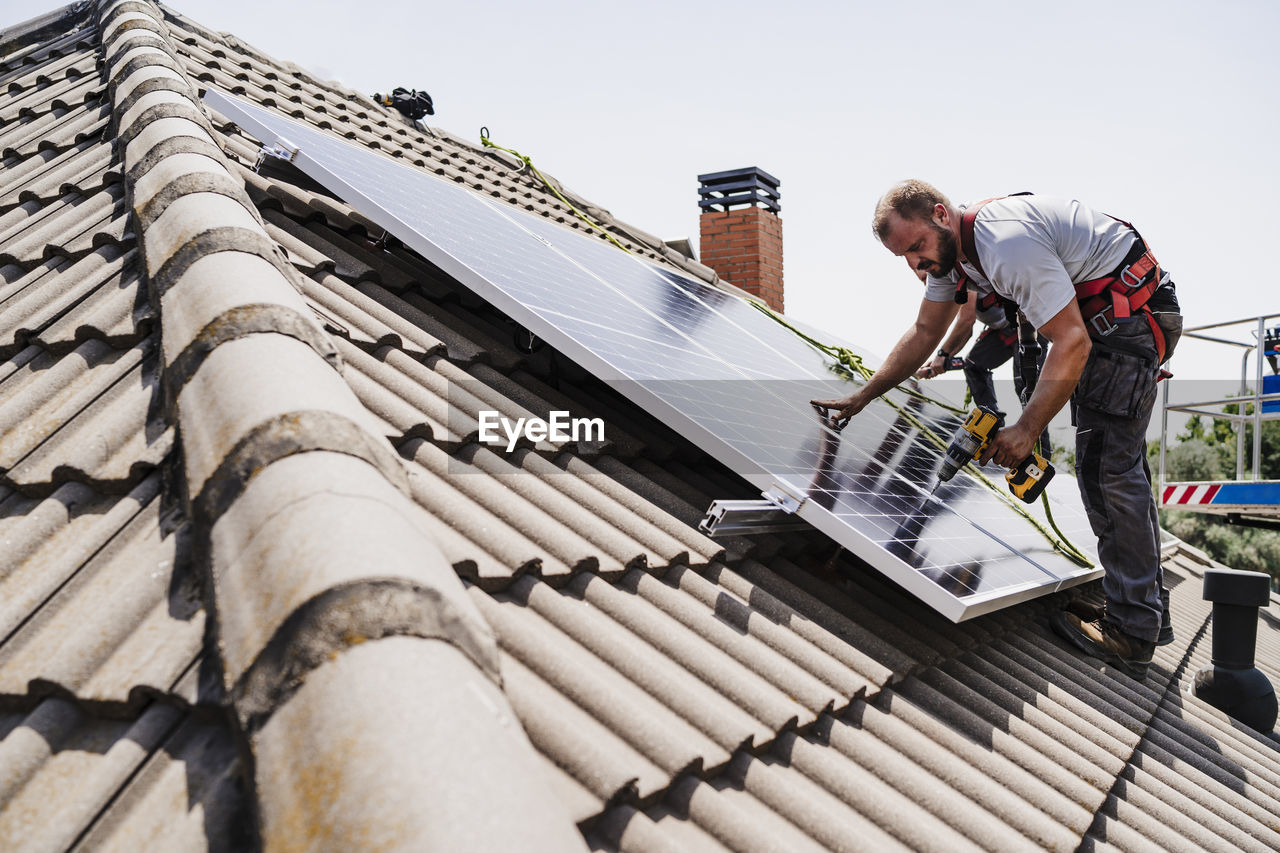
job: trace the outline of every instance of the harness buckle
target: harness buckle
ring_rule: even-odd
[[[1122,269],[1117,278],[1121,283],[1130,290],[1134,290],[1141,286],[1147,275],[1139,276],[1132,271],[1132,264]]]
[[[1118,324],[1111,319],[1107,315],[1110,305],[1095,314],[1085,322],[1101,337],[1105,337],[1111,334],[1118,328]]]

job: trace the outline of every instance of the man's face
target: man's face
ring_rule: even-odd
[[[886,247],[896,255],[904,258],[913,272],[923,272],[936,276],[943,276],[954,268],[958,255],[957,241],[951,231],[933,219],[904,219],[895,213],[890,216],[889,232],[883,242]]]

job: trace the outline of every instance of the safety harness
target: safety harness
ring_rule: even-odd
[[[1152,331],[1160,364],[1164,361],[1166,349],[1165,335],[1147,303],[1160,285],[1162,271],[1140,234],[1130,223],[1111,217],[1129,229],[1137,238],[1132,248],[1118,267],[1111,274],[1074,285],[1077,300],[1086,324],[1097,338],[1105,337],[1115,331],[1119,324],[1131,321],[1135,314],[1142,314]],[[966,208],[961,217],[961,247],[967,260],[985,277],[989,279],[979,260],[974,235],[974,223],[980,209],[987,203],[1009,197],[1003,196],[983,200]],[[964,302],[968,279],[957,261],[956,267],[960,277],[956,297],[958,303]]]

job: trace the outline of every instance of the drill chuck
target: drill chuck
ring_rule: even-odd
[[[950,443],[939,467],[938,476],[939,482],[946,482],[953,478],[957,472],[970,462],[980,453],[985,441],[980,437],[966,430],[960,430]]]
[[[934,489],[953,478],[957,472],[980,455],[999,428],[1000,418],[997,413],[979,407],[974,409],[952,438],[939,466],[937,483]],[[1053,466],[1044,458],[1034,452],[1006,474],[1006,480],[1012,493],[1025,502],[1030,503],[1037,499],[1055,473]]]

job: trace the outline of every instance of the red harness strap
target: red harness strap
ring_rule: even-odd
[[[1158,355],[1158,363],[1163,362],[1166,349],[1164,333],[1146,303],[1159,287],[1162,273],[1158,263],[1140,235],[1128,222],[1117,220],[1130,229],[1137,238],[1133,247],[1117,269],[1107,276],[1076,284],[1075,289],[1081,313],[1087,323],[1098,336],[1104,337],[1114,331],[1118,324],[1131,321],[1135,312],[1142,314],[1152,331]]]
[[[1006,196],[988,198],[972,205],[963,212],[961,219],[961,248],[966,260],[970,263],[986,278],[990,280],[980,262],[974,237],[974,223],[979,210],[987,203],[1008,197]],[[960,264],[957,260],[957,269]]]
[[[988,198],[976,203],[967,208],[962,215],[961,222],[961,249],[965,257],[984,277],[988,277],[979,260],[973,235],[974,224],[978,211],[989,202],[999,200],[1008,196]],[[969,280],[957,259],[955,269],[959,277],[955,299],[956,303],[963,304],[967,298],[966,290]]]
[[[1158,288],[1162,273],[1156,260],[1137,231],[1130,223],[1115,219],[1132,231],[1137,239],[1132,249],[1116,270],[1106,276],[1074,285],[1079,308],[1086,323],[1098,337],[1106,337],[1121,323],[1130,321],[1135,312],[1142,313],[1152,331],[1158,355],[1158,363],[1164,360],[1166,344],[1163,332],[1146,303]],[[974,234],[974,225],[978,212],[986,203],[1006,197],[993,197],[974,204],[964,210],[961,219],[961,247],[966,259],[985,277],[989,279],[979,260]],[[960,288],[968,285],[958,260],[955,267],[961,276]]]

